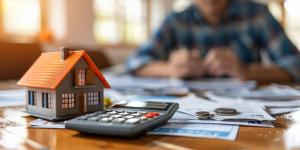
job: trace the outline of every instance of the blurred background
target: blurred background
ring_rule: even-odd
[[[58,51],[60,46],[67,46],[74,49],[83,49],[88,50],[91,56],[100,68],[104,68],[124,62],[130,54],[134,52],[136,48],[149,38],[154,30],[158,27],[165,16],[171,11],[181,11],[191,4],[191,0],[0,0],[0,79],[12,79],[21,77],[39,55],[44,51]],[[300,47],[300,0],[255,0],[268,6],[272,13],[285,29],[287,34],[299,49]]]

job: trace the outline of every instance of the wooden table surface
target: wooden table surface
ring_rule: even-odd
[[[213,139],[167,136],[151,136],[147,135],[139,138],[130,140],[126,139],[120,139],[89,135],[81,134],[75,131],[64,129],[41,129],[27,128],[25,124],[35,119],[22,112],[25,107],[11,107],[9,108],[0,108],[0,117],[17,123],[18,124],[0,128],[0,149],[60,149],[64,150],[77,149],[87,150],[92,149],[118,149],[123,150],[144,149],[142,150],[151,149],[183,149],[181,150],[190,149],[213,150],[218,149],[231,150],[264,150],[269,149],[274,150],[291,149],[300,149],[300,112],[296,112],[283,116],[277,117],[274,128],[246,127],[240,126],[237,138],[235,141],[229,141]],[[6,84],[0,84],[0,89],[15,88],[12,83]]]

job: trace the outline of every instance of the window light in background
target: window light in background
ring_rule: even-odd
[[[98,42],[105,43],[115,44],[120,42],[120,38],[118,34],[121,31],[118,31],[118,27],[116,15],[116,5],[115,7],[116,1],[114,0],[95,0],[94,5],[96,16],[96,18],[94,26],[94,31],[96,39]]]
[[[123,6],[125,9],[125,13],[126,17],[125,24],[125,41],[129,43],[138,44],[146,40],[147,30],[146,18],[147,18],[145,11],[146,9],[145,3],[141,0],[127,0],[125,1],[123,0]]]
[[[191,0],[175,0],[173,6],[174,11],[179,12],[181,12],[182,11],[190,5],[191,5]]]
[[[286,16],[286,31],[288,35],[298,48],[299,50],[300,48],[300,37],[299,39],[300,31],[300,1],[298,0],[287,0],[284,2],[284,6],[287,13]]]
[[[96,39],[100,44],[109,45],[123,44],[128,45],[132,45],[139,44],[144,41],[147,37],[147,33],[146,12],[147,12],[145,4],[146,0],[94,0],[94,6],[96,17],[94,25],[94,34]]]
[[[41,28],[41,24],[40,13],[41,13],[40,6],[40,1],[38,0],[28,0],[24,1],[10,0],[2,0],[3,8],[3,21],[4,33],[10,35],[34,36],[35,36],[39,33]]]
[[[298,0],[286,0],[284,4],[285,7],[289,15],[297,17],[300,17],[300,8],[299,10],[300,6],[300,1]]]

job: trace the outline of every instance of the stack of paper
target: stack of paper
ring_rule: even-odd
[[[188,95],[189,90],[198,91],[215,91],[234,90],[251,89],[256,86],[256,81],[247,81],[245,82],[233,79],[210,79],[190,81],[186,81],[177,79],[161,78],[149,78],[130,76],[132,75],[107,74],[107,78],[112,88],[121,92],[125,94],[151,95]]]
[[[161,79],[155,78],[148,78],[136,77],[129,75],[122,75],[110,74],[106,76],[106,77],[112,88],[121,92],[124,94],[129,94],[150,95],[185,95],[188,93],[188,89],[184,86],[184,84],[181,80],[160,78]]]
[[[199,123],[222,124],[238,125],[249,126],[270,127],[274,127],[272,123],[275,119],[268,114],[261,105],[257,105],[229,104],[225,104],[224,102],[220,103],[208,101],[192,94],[183,98],[177,99],[173,102],[179,103],[179,109],[172,118],[169,122],[170,123]],[[198,111],[207,111],[213,113],[213,110],[219,107],[224,107],[236,109],[240,113],[233,116],[216,116],[211,119],[205,120],[200,120],[195,117],[195,113]]]
[[[265,121],[251,120],[253,121],[247,120],[249,121],[245,120],[211,120],[213,119],[205,120],[200,120],[195,118],[195,117],[185,113],[181,112],[176,112],[172,119],[167,122],[169,123],[174,124],[211,124],[228,125],[235,125],[248,126],[263,127],[267,127],[271,128],[274,127],[274,126],[271,121]]]
[[[238,114],[232,115],[217,115],[217,114],[211,117],[211,119],[220,121],[233,120],[237,121],[242,120],[247,120],[253,121],[251,120],[260,121],[272,121],[276,120],[263,110],[263,108],[255,105],[234,105],[222,104],[224,105],[218,104],[214,104],[216,105],[203,105],[196,107],[198,108],[190,109],[180,109],[179,111],[187,114],[194,115],[198,112],[201,111],[205,111],[214,114],[214,110],[217,108],[228,108],[237,110]]]
[[[204,79],[206,80],[189,81],[185,81],[184,84],[190,89],[194,91],[238,91],[247,89],[252,89],[256,87],[256,82],[254,81],[242,81],[234,79]]]
[[[231,103],[249,105],[247,104],[255,105],[259,105],[264,106],[269,113],[269,114],[274,115],[282,114],[300,110],[300,91],[291,87],[287,86],[276,85],[272,85],[267,87],[255,90],[246,90],[237,92],[233,91],[229,92],[220,92],[210,91],[205,93],[205,96],[211,100],[216,102],[219,103],[225,103],[229,104]]]

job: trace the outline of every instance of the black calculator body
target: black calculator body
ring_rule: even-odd
[[[146,133],[146,132],[158,127],[164,124],[172,117],[179,107],[178,103],[164,102],[154,102],[132,101],[128,101],[116,105],[112,108],[101,111],[90,113],[76,118],[68,121],[67,120],[65,125],[67,129],[72,129],[84,133],[96,134],[108,136],[121,137],[133,138]]]

